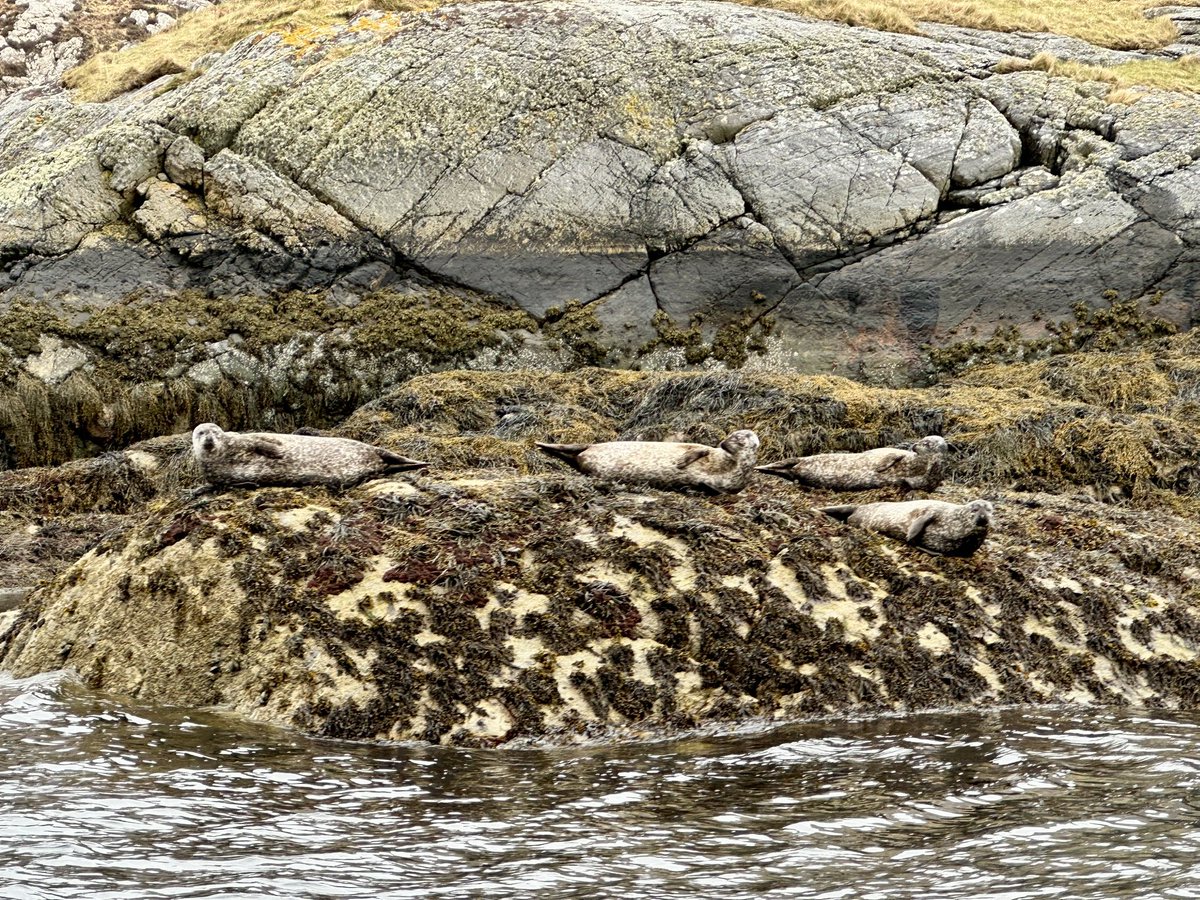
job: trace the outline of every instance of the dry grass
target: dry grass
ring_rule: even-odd
[[[198,58],[209,52],[225,50],[238,41],[256,32],[285,31],[292,34],[317,32],[346,21],[356,13],[370,9],[379,9],[391,12],[411,12],[431,9],[441,4],[432,0],[273,0],[230,0],[224,3],[183,16],[175,27],[119,50],[102,52],[65,74],[64,83],[75,90],[78,100],[103,101],[144,85],[164,75],[183,72]]]
[[[1113,85],[1108,99],[1113,102],[1132,103],[1142,96],[1135,88],[1157,88],[1177,91],[1200,92],[1200,57],[1189,55],[1176,60],[1159,60],[1135,62],[1113,67],[1092,66],[1058,58],[1048,53],[1042,53],[1029,60],[1014,59],[1003,61],[998,70],[1007,72],[1037,70],[1082,81],[1096,81]]]
[[[1177,30],[1168,18],[1145,19],[1143,10],[1160,4],[1151,0],[886,0],[737,0],[749,5],[769,7],[884,30],[910,33],[919,31],[919,22],[926,21],[1001,32],[1047,32],[1077,37],[1099,46],[1121,49],[1150,49],[1165,46],[1178,38]],[[1180,5],[1197,5],[1196,0],[1190,0]]]

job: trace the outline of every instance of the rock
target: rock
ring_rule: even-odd
[[[166,237],[202,233],[207,229],[207,218],[198,199],[176,184],[154,181],[145,185],[145,200],[132,217],[135,224],[144,231],[151,240],[159,241]]]
[[[18,609],[32,591],[33,587],[0,587],[0,613],[6,613],[11,610]],[[4,630],[4,625],[0,623],[0,630]]]
[[[247,226],[272,238],[294,255],[307,258],[318,268],[335,270],[352,267],[370,258],[387,256],[383,244],[326,204],[320,202],[259,162],[241,157],[223,149],[204,168],[205,200],[211,210],[224,218]],[[322,248],[339,248],[327,256],[320,257]]]
[[[736,4],[553,1],[517,10],[502,4],[470,4],[412,16],[365,15],[349,27],[298,39],[273,34],[243,40],[181,83],[92,105],[15,93],[0,108],[0,252],[12,263],[0,288],[0,305],[85,294],[100,307],[125,301],[121,290],[159,280],[173,289],[197,288],[210,297],[329,289],[343,305],[364,279],[376,284],[410,277],[493,295],[538,318],[573,301],[601,309],[614,335],[592,334],[597,356],[616,348],[631,361],[630,336],[654,333],[652,321],[616,322],[615,311],[668,318],[684,331],[700,316],[703,339],[769,311],[786,325],[775,332],[777,362],[868,374],[889,354],[898,379],[921,377],[923,346],[985,337],[1019,317],[1051,323],[1109,290],[1149,297],[1168,284],[1165,310],[1190,325],[1189,273],[1178,270],[1199,240],[1165,202],[1151,200],[1154,180],[1170,178],[1170,194],[1187,198],[1200,177],[1200,102],[1184,95],[1152,94],[1130,105],[1109,102],[1110,87],[1000,66],[1007,54],[1040,48],[1049,38],[930,27],[925,35],[883,34]],[[111,264],[94,253],[98,232],[113,251]],[[1098,62],[1130,61],[1137,54],[1096,52]],[[84,267],[100,276],[89,290],[76,273]]]
[[[602,326],[605,341],[622,350],[634,351],[651,343],[656,339],[657,333],[650,324],[659,309],[654,291],[649,278],[645,276],[626,284],[610,294],[597,300],[587,307],[595,315]]]
[[[659,308],[677,322],[688,323],[696,316],[700,316],[708,332],[748,314],[762,314],[784,301],[801,280],[795,269],[775,244],[770,229],[748,218],[716,230],[685,250],[670,254],[651,265],[649,278]]]
[[[341,493],[283,488],[227,492],[192,500],[138,492],[168,476],[172,454],[186,454],[186,434],[99,461],[39,472],[37,494],[7,491],[23,473],[0,474],[0,497],[61,494],[62,511],[124,503],[125,523],[26,601],[26,614],[0,634],[0,666],[20,676],[69,666],[94,688],[155,702],[211,707],[327,737],[486,745],[677,729],[754,717],[765,720],[1037,702],[1195,707],[1200,693],[1200,622],[1193,603],[1199,542],[1191,505],[1198,486],[1191,460],[1200,440],[1188,399],[1198,377],[1184,337],[1161,354],[1077,354],[975,375],[927,391],[870,389],[842,379],[727,373],[636,373],[594,369],[569,375],[458,372],[416,379],[358,411],[338,432],[429,456],[440,465],[416,481],[384,478]],[[556,471],[532,453],[532,436],[566,432],[582,439],[677,432],[704,440],[735,420],[762,432],[769,455],[870,445],[936,428],[960,443],[940,495],[958,503],[983,491],[997,501],[997,519],[986,543],[970,561],[937,558],[812,512],[837,496],[759,478],[738,496],[721,498],[627,489]],[[1183,516],[1146,501],[1097,502],[1091,497],[1145,497],[1152,481],[1189,496],[1170,497]],[[1015,465],[1045,487],[997,487]],[[1121,483],[1130,459],[1146,464],[1130,494]],[[1138,396],[1106,397],[1103,384],[1137,386]],[[1105,442],[1107,454],[1083,449],[1094,436]],[[1125,405],[1153,399],[1152,412]]]
[[[180,186],[200,189],[203,185],[205,157],[203,151],[186,136],[180,136],[175,138],[167,148],[164,163],[164,171],[171,180]]]
[[[63,342],[57,338],[43,335],[39,337],[40,350],[38,354],[29,356],[25,361],[25,369],[31,374],[48,384],[54,385],[60,383],[73,373],[89,363],[89,357],[84,351],[77,347],[64,346]]]

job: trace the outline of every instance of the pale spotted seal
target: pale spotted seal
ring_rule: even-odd
[[[759,471],[786,479],[808,487],[838,490],[864,490],[893,486],[914,490],[933,491],[943,480],[943,456],[948,444],[942,437],[934,435],[925,437],[913,444],[911,450],[892,448],[880,448],[858,453],[829,453],[784,460],[756,467]]]
[[[964,505],[926,499],[901,502],[879,502],[860,505],[846,505],[821,508],[821,512],[853,525],[882,533],[932,553],[950,556],[970,556],[981,546],[987,536],[993,516],[993,505],[986,500],[976,499]]]
[[[429,464],[399,455],[388,450],[351,439],[296,434],[252,433],[226,432],[211,422],[196,426],[192,434],[193,453],[203,475],[213,486],[248,485],[260,486],[307,485],[348,486],[372,477],[424,468]]]
[[[692,443],[642,441],[620,441],[589,444],[564,444],[536,443],[539,449],[588,475],[667,489],[694,488],[713,493],[736,493],[744,487],[752,474],[760,441],[752,430],[740,430],[732,433],[716,447]]]

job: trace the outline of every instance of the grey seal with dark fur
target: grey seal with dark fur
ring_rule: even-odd
[[[203,475],[213,485],[219,487],[237,485],[270,486],[320,485],[346,487],[374,477],[424,468],[427,463],[402,456],[385,449],[351,439],[297,434],[251,433],[226,432],[211,422],[196,426],[192,434],[193,453]]]
[[[982,545],[988,534],[994,513],[992,503],[979,498],[963,505],[928,499],[899,502],[879,502],[860,505],[845,505],[820,508],[819,511],[853,525],[885,534],[928,552],[949,556],[970,556]]]
[[[941,436],[932,435],[917,441],[910,450],[895,448],[879,448],[857,453],[831,453],[788,459],[756,467],[759,471],[786,479],[808,487],[838,490],[864,490],[894,486],[914,490],[933,491],[943,480],[943,456],[948,444]]]
[[[584,473],[592,476],[668,489],[695,488],[714,493],[735,493],[744,488],[753,472],[760,440],[752,430],[740,430],[732,433],[716,447],[693,443],[644,441],[619,441],[588,444],[566,444],[536,443],[539,449]]]

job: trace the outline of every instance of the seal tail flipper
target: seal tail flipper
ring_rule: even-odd
[[[757,471],[783,478],[789,480],[797,480],[794,468],[797,461],[796,459],[788,459],[780,461],[756,466]]]
[[[858,505],[852,504],[842,505],[819,508],[816,510],[841,521],[847,521],[852,514],[858,509]]]
[[[428,462],[416,460],[397,454],[385,449],[379,448],[379,455],[385,466],[384,473],[397,473],[425,468],[429,466]]]
[[[923,514],[914,520],[909,527],[906,536],[906,542],[910,544],[919,539],[926,527],[932,522],[936,515],[936,512],[931,511]]]
[[[578,458],[580,454],[589,448],[591,444],[558,444],[539,442],[534,442],[537,448],[548,455],[566,463],[579,471],[583,471]]]

